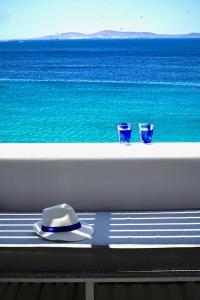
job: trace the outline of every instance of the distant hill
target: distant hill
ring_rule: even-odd
[[[106,30],[98,32],[89,34],[87,34],[76,32],[71,32],[61,33],[53,35],[48,35],[37,39],[44,40],[49,40],[54,39],[58,40],[77,39],[127,39],[148,38],[152,38],[150,39],[157,38],[200,38],[200,33],[177,34],[173,35],[169,34],[159,34],[148,32],[129,32],[119,31]]]

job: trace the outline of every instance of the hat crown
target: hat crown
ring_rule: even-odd
[[[42,224],[45,226],[52,227],[56,227],[69,226],[75,224],[79,222],[79,220],[72,207],[64,203],[65,204],[62,204],[50,207],[43,210],[42,219]]]

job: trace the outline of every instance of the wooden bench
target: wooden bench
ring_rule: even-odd
[[[146,211],[136,212],[132,211],[122,212],[78,212],[79,219],[86,221],[94,227],[95,231],[92,238],[73,243],[57,243],[45,240],[37,236],[33,230],[33,224],[41,218],[41,213],[0,213],[0,271],[1,281],[17,281],[38,282],[42,281],[65,282],[85,282],[87,299],[94,299],[94,282],[115,282],[183,280],[193,280],[198,281],[200,277],[200,210],[177,210],[175,211]]]

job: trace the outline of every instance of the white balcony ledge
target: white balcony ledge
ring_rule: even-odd
[[[173,209],[187,209],[200,208],[200,143],[157,143],[150,145],[135,143],[129,146],[122,145],[117,143],[103,144],[96,143],[90,144],[0,144],[0,211],[40,211],[45,207],[64,202],[68,203],[78,210],[150,210]]]
[[[148,145],[140,143],[132,143],[131,145],[127,145],[116,143],[59,143],[33,143],[28,144],[24,143],[20,144],[16,143],[0,143],[0,160],[9,159],[9,160],[14,159],[21,160],[30,159],[55,160],[59,159],[64,160],[88,160],[96,159],[94,160],[109,159],[148,159],[182,159],[186,158],[189,159],[200,158],[200,143],[155,143]]]

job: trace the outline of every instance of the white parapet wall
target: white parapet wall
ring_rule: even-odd
[[[0,144],[0,211],[40,211],[45,207],[65,202],[79,210],[140,210],[185,209],[200,208],[200,143],[157,143],[150,145],[135,143],[129,146],[116,143],[66,144]]]

